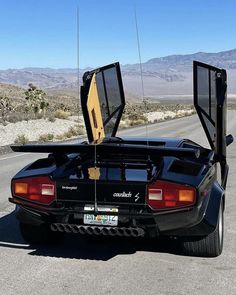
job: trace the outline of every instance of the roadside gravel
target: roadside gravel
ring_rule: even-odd
[[[14,144],[15,140],[18,136],[23,135],[31,142],[37,142],[41,135],[49,134],[53,134],[54,138],[63,134],[73,127],[79,124],[83,126],[83,120],[82,116],[74,116],[66,120],[64,119],[57,119],[53,122],[48,121],[47,119],[43,119],[24,121],[19,122],[15,123],[8,123],[6,126],[0,125],[0,153],[10,152],[9,145]],[[147,114],[147,118],[149,123],[153,123],[157,121],[163,121],[171,118],[182,117],[187,116],[193,114],[193,110],[180,110],[177,112],[173,112],[169,111],[163,112],[151,112]],[[124,121],[120,121],[120,126],[125,126],[128,124]]]
[[[151,112],[147,113],[147,118],[149,123],[154,123],[161,120],[162,121],[169,119],[172,119],[180,117],[184,117],[190,115],[192,115],[194,112],[194,110],[179,110],[176,112],[171,111],[159,112],[161,111]]]
[[[47,120],[43,119],[38,120],[22,121],[20,122],[7,124],[6,126],[0,125],[0,146],[5,146],[14,143],[15,139],[20,135],[24,135],[31,141],[38,141],[40,135],[52,133],[55,136],[60,135],[68,131],[72,127],[79,123],[72,120],[68,120],[56,119],[54,123]]]

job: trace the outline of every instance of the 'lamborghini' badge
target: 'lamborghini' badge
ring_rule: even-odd
[[[94,180],[98,180],[100,177],[100,168],[94,167],[90,168],[88,168],[89,178],[90,179]]]

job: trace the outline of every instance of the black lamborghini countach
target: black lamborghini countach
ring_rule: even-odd
[[[81,105],[87,133],[87,140],[76,144],[43,144],[16,146],[11,147],[14,152],[47,153],[47,157],[38,160],[28,165],[15,175],[11,182],[12,197],[8,200],[16,205],[16,213],[23,238],[29,243],[48,242],[58,242],[63,239],[65,233],[112,236],[161,238],[166,237],[178,240],[187,255],[214,257],[221,254],[223,247],[225,192],[227,182],[228,168],[226,160],[226,147],[234,141],[231,135],[226,135],[226,71],[200,62],[194,62],[194,103],[196,111],[208,139],[210,148],[206,148],[188,139],[174,138],[156,138],[118,137],[116,134],[125,105],[125,100],[119,62],[84,73],[81,89]]]

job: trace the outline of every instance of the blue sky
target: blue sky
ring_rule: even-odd
[[[80,67],[97,66],[120,60],[122,64],[138,62],[138,56],[134,17],[134,6],[136,6],[140,38],[142,60],[174,54],[183,54],[201,51],[214,52],[236,48],[235,28],[236,0],[187,0],[91,0],[87,1],[65,0],[0,0],[0,69],[30,67],[71,67],[76,68],[77,64],[76,18],[78,5],[80,13]]]

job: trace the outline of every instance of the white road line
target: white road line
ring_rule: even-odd
[[[31,153],[23,153],[21,154],[12,156],[1,158],[0,157],[0,161],[9,159],[18,157],[23,156],[27,154],[33,154]]]
[[[0,245],[1,247],[1,245],[6,246],[12,246],[26,248],[26,249],[29,248],[29,244],[21,244],[17,243],[3,242],[1,240]]]

